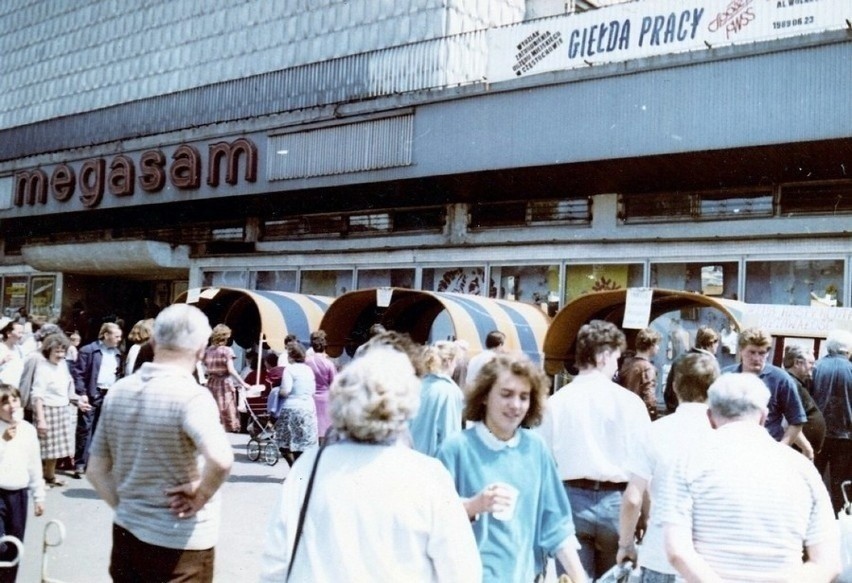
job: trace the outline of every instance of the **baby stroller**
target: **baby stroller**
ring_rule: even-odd
[[[262,458],[267,465],[274,466],[279,461],[280,457],[275,431],[269,415],[265,414],[259,416],[253,409],[248,399],[246,399],[245,404],[246,411],[250,417],[247,427],[250,438],[246,446],[248,458],[252,461],[257,461]]]

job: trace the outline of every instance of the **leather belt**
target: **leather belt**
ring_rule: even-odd
[[[596,491],[623,491],[626,489],[627,483],[623,482],[617,482],[601,481],[586,479],[575,479],[563,481],[567,486]]]

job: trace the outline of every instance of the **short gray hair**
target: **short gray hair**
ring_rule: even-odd
[[[841,329],[835,329],[828,333],[825,345],[827,353],[831,355],[842,354],[849,354],[852,347],[852,332]]]
[[[212,331],[207,316],[199,309],[188,304],[178,303],[165,308],[156,318],[154,323],[153,338],[155,349],[160,348],[175,351],[196,351],[206,346]]]
[[[374,346],[362,356],[355,359],[336,376],[330,390],[330,417],[335,428],[342,434],[357,441],[374,443],[389,440],[396,437],[406,430],[409,420],[416,414],[420,401],[420,381],[407,355],[388,346]]]
[[[767,407],[770,397],[770,391],[757,375],[750,373],[724,373],[708,388],[708,405],[713,414],[719,417],[733,420],[764,412]]]

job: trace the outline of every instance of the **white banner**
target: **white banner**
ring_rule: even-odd
[[[641,0],[587,12],[495,29],[488,30],[488,82],[496,82],[533,74],[696,50],[706,50],[716,47],[846,28],[852,20],[852,0],[687,0],[675,2],[668,0]]]

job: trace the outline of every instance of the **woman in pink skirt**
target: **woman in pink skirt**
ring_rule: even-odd
[[[310,341],[313,354],[306,358],[305,363],[314,373],[316,385],[316,390],[313,397],[315,403],[318,428],[319,443],[322,444],[326,433],[331,424],[327,409],[329,389],[335,377],[337,371],[334,363],[325,352],[327,344],[326,333],[322,330],[311,332]]]

